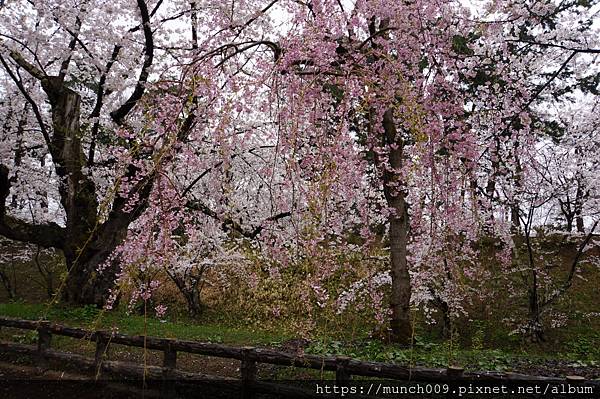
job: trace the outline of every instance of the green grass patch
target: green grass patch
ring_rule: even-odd
[[[442,340],[420,329],[412,346],[407,348],[385,343],[381,340],[364,338],[352,341],[336,340],[326,336],[321,336],[311,341],[305,352],[325,356],[343,355],[358,359],[399,364],[403,365],[445,368],[450,365],[459,365],[469,370],[484,370],[511,371],[515,363],[541,364],[549,359],[569,361],[575,365],[596,367],[600,365],[600,332],[590,327],[586,328],[582,326],[573,331],[564,331],[561,340],[565,344],[557,346],[551,342],[540,345],[529,345],[506,339],[503,346],[498,346],[496,340],[491,347],[488,340],[487,323],[473,322],[470,340]],[[107,312],[91,306],[77,307],[55,306],[17,302],[0,304],[0,315],[4,316],[36,320],[43,319],[71,326],[93,330],[117,328],[120,333],[131,335],[143,335],[236,345],[277,346],[295,336],[278,331],[268,331],[250,327],[232,327],[221,322],[197,320],[179,316],[178,320],[159,320],[153,317],[131,314],[118,310]],[[2,338],[25,344],[35,344],[37,335],[34,331],[21,331],[17,333],[2,333]],[[65,337],[56,336],[53,340],[53,347],[70,350],[85,347],[84,343]]]
[[[194,320],[162,321],[155,318],[138,315],[128,314],[122,311],[101,311],[92,306],[78,307],[71,307],[57,306],[49,308],[43,304],[32,304],[17,302],[0,304],[0,315],[4,316],[36,320],[41,318],[73,327],[78,327],[95,330],[117,328],[120,333],[131,335],[142,335],[192,340],[237,345],[265,345],[270,346],[277,345],[289,338],[285,333],[274,331],[267,331],[252,327],[242,328],[235,328],[216,323],[204,323],[200,320]]]
[[[568,342],[565,346],[554,350],[544,349],[551,344],[541,346],[531,345],[516,346],[510,343],[500,348],[484,348],[480,344],[475,347],[466,347],[451,341],[431,340],[425,336],[416,336],[413,345],[409,347],[402,347],[392,344],[386,344],[379,340],[368,340],[351,343],[339,341],[322,339],[313,341],[305,352],[327,356],[342,355],[364,360],[392,363],[408,366],[416,366],[442,368],[454,365],[458,365],[468,370],[480,370],[513,371],[514,364],[543,364],[550,360],[562,360],[581,367],[595,367],[600,366],[600,349],[597,344],[600,340],[600,333],[592,332],[586,335],[581,335]]]

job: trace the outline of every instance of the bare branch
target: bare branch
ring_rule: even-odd
[[[144,0],[136,0],[141,14],[143,31],[145,40],[144,53],[144,62],[135,89],[129,98],[116,110],[110,113],[111,118],[119,125],[123,125],[123,120],[132,109],[145,92],[145,87],[149,74],[149,70],[153,63],[154,51],[153,33],[150,24],[150,18],[147,6]]]
[[[49,149],[51,144],[50,137],[40,112],[38,107],[29,94],[21,82],[12,71],[9,66],[0,54],[0,62],[3,66],[11,78],[15,83],[20,91],[27,101],[31,106],[45,141]]]
[[[0,235],[14,240],[33,243],[45,247],[50,247],[61,248],[65,240],[65,229],[54,223],[42,224],[32,224],[13,217],[6,215],[5,203],[10,191],[11,184],[8,177],[9,169],[4,165],[0,164]]]
[[[580,261],[585,249],[591,240],[594,235],[595,230],[600,222],[598,219],[592,226],[589,232],[586,236],[584,240],[580,245],[574,259],[573,259],[569,273],[569,274],[563,283],[555,292],[552,296],[542,303],[541,307],[544,307],[554,302],[564,294],[571,286]]]
[[[74,50],[78,40],[78,38],[82,23],[80,18],[77,15],[76,20],[75,30],[76,31],[72,32],[68,30],[72,37],[71,41],[70,41],[68,46],[70,51],[68,56],[65,58],[61,64],[59,74],[58,76],[61,81],[64,81]]]
[[[16,51],[10,51],[10,57],[20,66],[24,69],[32,76],[41,81],[47,79],[47,75],[42,71],[35,66],[24,59],[21,54]]]

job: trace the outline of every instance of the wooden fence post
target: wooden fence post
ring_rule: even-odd
[[[163,350],[163,373],[162,377],[163,379],[161,389],[161,397],[168,398],[172,398],[176,397],[175,382],[175,378],[172,371],[176,369],[177,357],[177,351],[173,349],[171,343],[168,343],[167,347]]]
[[[240,370],[241,371],[242,387],[242,399],[251,399],[255,397],[252,385],[256,379],[257,371],[257,367],[255,359],[253,355],[254,347],[242,347],[242,358]]]
[[[38,335],[37,349],[38,355],[37,364],[40,371],[44,371],[48,369],[48,362],[45,355],[47,350],[50,348],[52,335],[49,329],[49,321],[41,321],[37,329]]]
[[[462,377],[464,372],[464,368],[457,366],[448,366],[446,370],[446,374],[448,382],[450,388],[444,397],[451,398],[455,397],[454,393],[457,388],[458,384],[458,380]]]
[[[96,347],[94,359],[94,363],[95,377],[98,378],[101,372],[103,358],[107,357],[108,353],[109,337],[108,333],[104,331],[95,331],[96,339]]]
[[[343,385],[348,383],[351,379],[351,375],[348,370],[348,365],[351,359],[351,358],[344,356],[337,356],[336,359],[336,373],[335,377],[337,385]]]
[[[448,366],[446,373],[450,380],[451,379],[456,379],[462,377],[464,370],[462,367],[458,366]]]

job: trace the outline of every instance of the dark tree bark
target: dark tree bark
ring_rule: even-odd
[[[384,193],[388,206],[392,209],[392,213],[389,217],[390,261],[392,285],[390,303],[392,314],[390,322],[391,334],[391,341],[406,345],[410,344],[412,333],[412,326],[410,318],[410,309],[411,287],[410,278],[407,261],[407,249],[409,233],[409,222],[408,205],[406,201],[406,194],[396,173],[386,170],[383,175],[384,183]],[[402,169],[403,159],[403,144],[396,127],[393,116],[393,110],[389,109],[383,115],[383,124],[385,139],[388,144],[399,144],[390,148],[389,155],[389,163],[391,168],[396,171]]]
[[[72,91],[61,86],[47,86],[53,115],[53,131],[51,151],[58,176],[62,179],[59,189],[62,204],[66,213],[66,224],[64,228],[53,223],[40,225],[33,225],[5,214],[4,202],[10,191],[9,168],[0,164],[0,234],[12,239],[60,249],[64,252],[68,273],[66,283],[62,293],[65,301],[76,304],[95,304],[100,306],[104,304],[113,285],[117,270],[117,264],[109,264],[101,274],[97,272],[99,266],[103,264],[114,250],[125,238],[129,224],[143,212],[147,205],[147,198],[152,188],[154,176],[150,175],[140,181],[133,189],[140,199],[134,211],[125,212],[126,198],[117,197],[113,202],[111,212],[103,223],[98,220],[96,190],[93,182],[81,172],[85,161],[81,147],[79,124],[79,96]],[[137,172],[136,167],[130,166],[127,174],[131,177]]]
[[[188,271],[182,275],[174,273],[165,268],[165,270],[168,275],[175,284],[186,301],[188,312],[192,317],[201,315],[204,307],[200,296],[205,280],[204,272],[206,271],[206,266],[202,266],[196,269]]]
[[[570,199],[567,193],[566,200],[562,200],[561,198],[558,198],[559,205],[564,218],[566,223],[566,231],[570,233],[573,228],[573,222],[575,218],[575,213],[572,209]]]
[[[514,187],[516,193],[516,197],[513,197],[510,204],[511,222],[511,229],[514,234],[518,234],[521,230],[520,218],[521,206],[518,196],[519,192],[523,186],[522,181],[523,177],[523,173],[521,164],[520,159],[518,154],[518,150],[520,146],[520,141],[515,141],[513,149],[513,154],[515,165],[515,172],[513,177]]]
[[[577,216],[576,219],[576,224],[577,232],[581,233],[585,233],[584,222],[583,218],[581,216]]]
[[[583,186],[581,180],[581,176],[578,176],[577,181],[577,186],[574,210],[575,217],[576,227],[578,233],[585,233],[584,222],[582,215],[582,211],[584,199],[585,195],[584,194]]]

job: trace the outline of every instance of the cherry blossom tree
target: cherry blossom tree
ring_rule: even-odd
[[[348,4],[324,1],[293,9],[295,25],[283,43],[282,67],[287,96],[286,119],[309,122],[290,124],[289,138],[301,132],[319,137],[346,135],[356,142],[346,157],[355,174],[361,173],[382,192],[385,202],[381,214],[386,218],[390,247],[391,298],[391,339],[407,343],[411,333],[409,314],[411,288],[417,293],[412,302],[438,302],[443,310],[456,312],[462,307],[461,290],[456,284],[465,275],[478,279],[476,253],[470,249],[480,235],[495,231],[504,238],[521,232],[527,178],[538,163],[534,149],[553,119],[537,107],[559,106],[566,95],[583,86],[590,88],[597,72],[580,67],[584,59],[597,53],[596,45],[598,38],[592,26],[596,10],[591,2],[495,2],[475,15],[456,3],[405,2],[397,4],[374,1]],[[508,209],[510,231],[500,216]],[[362,155],[363,163],[357,162],[356,154]],[[580,186],[579,203],[584,190]]]
[[[593,126],[595,118],[588,113],[595,108],[598,73],[596,59],[598,38],[593,26],[597,10],[595,2],[549,2],[509,3],[490,16],[488,33],[496,32],[495,39],[486,41],[486,52],[496,50],[493,73],[479,71],[474,77],[478,93],[511,100],[498,109],[495,101],[473,109],[481,129],[490,139],[480,159],[481,171],[488,171],[479,178],[487,183],[475,183],[481,204],[487,202],[488,215],[506,248],[512,251],[512,261],[507,256],[503,261],[511,266],[507,276],[519,275],[526,286],[525,293],[528,311],[524,332],[536,340],[544,339],[541,315],[566,292],[578,270],[583,254],[593,235],[597,220],[594,202],[595,184],[584,177],[594,172],[596,140]],[[582,238],[569,265],[568,277],[563,281],[554,279],[549,271],[557,266],[549,253],[540,258],[539,243],[534,242],[535,231],[549,225],[558,214],[564,215],[568,231],[572,230],[574,218],[578,220],[578,230],[583,231],[586,219],[590,234]],[[590,208],[582,210],[588,197]],[[511,292],[521,291],[515,287]],[[502,71],[513,73],[497,74]]]
[[[186,141],[195,125],[209,118],[208,110],[215,98],[214,90],[226,79],[217,76],[239,73],[239,69],[226,70],[212,63],[204,63],[204,69],[186,81],[184,63],[215,55],[230,57],[229,49],[236,49],[236,40],[251,49],[262,44],[249,38],[265,5],[251,5],[232,14],[223,7],[206,4],[139,0],[135,3],[58,2],[14,1],[3,5],[0,14],[1,63],[3,68],[3,99],[5,106],[3,153],[16,148],[15,157],[4,158],[0,176],[1,185],[0,232],[5,237],[63,250],[69,273],[62,292],[68,302],[103,304],[113,283],[119,267],[104,263],[126,236],[129,225],[147,209],[156,180],[161,176],[163,165],[170,162]],[[31,220],[4,206],[10,194],[36,192],[37,197],[28,200],[35,209],[42,208],[43,219]],[[167,81],[185,82],[186,93],[180,90],[176,100],[162,109],[153,108],[149,102],[161,94],[160,90],[172,90],[176,85],[165,83],[152,94],[148,88],[151,81]],[[42,171],[47,176],[35,181],[29,177]],[[224,29],[210,32],[209,20]],[[188,102],[187,87],[197,86]],[[105,266],[101,274],[96,271],[101,263]],[[29,151],[23,151],[22,143],[27,143]]]
[[[420,262],[435,264],[431,254],[445,252],[442,243],[454,234],[464,234],[464,228],[445,221],[442,215],[456,215],[456,221],[470,219],[468,184],[456,203],[446,196],[447,185],[454,180],[468,183],[473,172],[476,138],[465,122],[465,99],[461,91],[459,71],[465,66],[459,47],[462,32],[469,29],[468,12],[456,3],[436,4],[417,2],[390,4],[386,2],[358,2],[347,7],[334,1],[314,3],[295,13],[301,26],[284,47],[282,66],[290,103],[286,112],[294,114],[294,120],[310,122],[293,128],[306,130],[316,137],[335,134],[355,143],[346,147],[345,163],[353,162],[352,173],[363,175],[381,194],[381,213],[388,228],[390,251],[391,303],[391,338],[397,342],[408,343],[412,334],[410,315],[411,293],[411,272],[417,277]],[[440,270],[428,268],[423,264],[418,280],[437,275]],[[448,266],[443,278],[453,273]],[[416,211],[408,211],[411,204]]]
[[[180,290],[192,312],[200,310],[199,292],[206,270],[231,262],[244,269],[250,258],[259,260],[269,277],[277,280],[285,270],[297,270],[303,285],[302,300],[320,308],[333,301],[344,311],[350,302],[369,297],[378,308],[377,318],[389,321],[390,339],[406,345],[412,338],[411,306],[436,306],[442,313],[448,331],[453,315],[461,314],[487,274],[478,262],[478,239],[487,236],[497,237],[506,244],[498,256],[508,264],[515,259],[513,237],[526,237],[540,219],[529,217],[531,208],[546,210],[552,201],[583,230],[598,213],[597,188],[590,169],[595,154],[586,139],[595,130],[594,101],[582,102],[581,108],[590,112],[559,112],[575,95],[597,95],[597,71],[584,66],[596,60],[598,35],[594,28],[595,2],[565,1],[495,1],[478,8],[452,1],[335,0],[214,2],[208,1],[60,2],[12,0],[0,8],[1,117],[0,234],[8,238],[63,250],[69,272],[62,292],[68,302],[112,305],[121,295],[118,287],[133,286],[130,302],[147,301],[160,285],[156,275],[163,270]],[[330,287],[346,265],[340,258],[374,253],[382,242],[390,265],[350,284],[341,294]],[[557,140],[557,130],[570,132]]]

